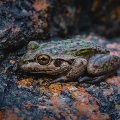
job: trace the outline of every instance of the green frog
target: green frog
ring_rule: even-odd
[[[95,83],[105,79],[114,73],[120,66],[120,57],[112,55],[110,55],[108,50],[105,48],[92,42],[78,38],[72,38],[74,39],[69,39],[58,41],[52,41],[41,43],[39,43],[35,41],[30,41],[27,46],[27,53],[21,57],[21,58],[18,63],[20,67],[20,69],[26,72],[31,73],[35,73],[46,74],[56,76],[58,77],[49,82],[51,83],[49,84],[54,83],[60,81],[77,80],[80,82]]]

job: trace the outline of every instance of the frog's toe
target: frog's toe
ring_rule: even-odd
[[[84,77],[80,77],[78,80],[78,82],[82,83],[85,82],[93,80],[89,77],[85,76]]]
[[[87,76],[82,77],[81,79],[81,76],[78,80],[79,83],[83,83],[83,82],[92,84],[95,83],[100,82],[104,80],[114,74],[114,72],[113,72],[103,75],[95,77],[91,77]]]
[[[100,82],[107,78],[107,76],[105,75],[100,76],[96,77],[91,80],[86,81],[86,83],[90,83],[91,84]]]
[[[52,85],[50,84],[56,83],[62,81],[64,82],[68,80],[67,79],[66,77],[62,77],[55,79],[47,83],[47,86]]]
[[[91,83],[91,84],[99,82],[103,80],[105,76],[103,75],[104,76],[95,77],[91,78],[93,77],[88,77],[86,76],[82,78],[81,78],[77,81],[80,83]]]

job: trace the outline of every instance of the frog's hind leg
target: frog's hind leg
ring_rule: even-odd
[[[88,60],[87,71],[89,75],[98,76],[108,74],[117,70],[120,66],[120,57],[107,54],[100,54],[96,55],[94,57],[90,58],[89,62]]]
[[[100,81],[104,80],[110,76],[114,73],[115,73],[115,72],[120,66],[120,57],[110,55],[106,54],[98,54],[96,55],[91,58],[90,59],[88,62],[87,68],[87,72],[88,76],[92,76],[93,77],[88,77],[84,76],[84,77],[78,79],[79,82],[83,82],[92,83],[100,82]]]

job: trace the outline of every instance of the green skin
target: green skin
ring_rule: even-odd
[[[59,41],[51,41],[46,43],[42,43],[40,44],[34,41],[29,42],[27,46],[27,53],[20,59],[18,63],[21,69],[26,72],[33,73],[43,73],[51,75],[57,75],[58,77],[57,79],[50,81],[50,84],[55,82],[62,81],[66,81],[76,79],[80,82],[95,83],[100,81],[110,76],[111,75],[119,68],[120,64],[120,57],[114,56],[109,54],[109,51],[108,51],[103,47],[96,44],[92,42],[83,40],[79,38],[73,38],[75,39],[70,39]],[[86,77],[84,74],[85,72],[87,75]],[[43,56],[40,59],[39,56]],[[45,56],[47,56],[47,60],[46,58]]]

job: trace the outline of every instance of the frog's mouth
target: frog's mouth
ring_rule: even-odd
[[[35,61],[33,62],[34,61],[29,62],[31,61],[28,62],[28,61],[23,64],[20,66],[21,70],[26,71],[24,72],[37,73],[43,73],[52,75],[64,73],[66,71],[70,69],[70,64],[68,62],[57,60],[53,61],[55,60],[50,60],[52,61],[48,64],[44,65],[42,65]]]
[[[33,60],[33,57],[32,59],[28,58],[30,59],[21,59],[19,63],[20,63],[19,65],[22,70],[26,72],[33,73],[44,73],[53,75],[55,74],[59,74],[63,73],[71,68],[71,65],[73,61],[68,60],[70,61],[68,61],[60,58],[52,58],[48,55],[44,54],[36,56]]]

